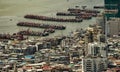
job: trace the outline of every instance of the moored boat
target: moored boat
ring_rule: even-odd
[[[61,12],[57,12],[56,15],[59,16],[77,16],[82,14],[80,13],[69,13]]]
[[[82,18],[86,20],[93,18],[91,16],[83,15],[81,16],[76,16],[75,18],[77,19]]]
[[[56,31],[53,29],[45,29],[44,32],[53,33]]]
[[[23,31],[19,31],[18,34],[22,35],[35,36],[48,36],[50,34],[47,32],[42,32],[38,31],[26,30],[21,30]]]
[[[84,9],[71,8],[69,8],[68,11],[72,13],[78,13],[82,12],[91,13],[100,13],[100,11],[96,10]]]
[[[59,12],[55,15],[62,16],[76,16],[76,19],[82,19],[80,18],[85,19],[91,19],[92,17],[96,17],[98,15],[91,13],[69,13]]]
[[[55,25],[43,24],[38,23],[26,22],[21,22],[17,23],[17,26],[21,26],[30,27],[42,28],[49,29],[53,29],[62,30],[66,29],[66,27],[62,25]]]
[[[102,6],[95,6],[92,8],[99,9],[104,9],[106,7]]]
[[[60,18],[56,18],[44,16],[32,15],[25,15],[24,18],[33,19],[40,20],[49,21],[62,22],[82,22],[82,19],[68,19]]]
[[[14,33],[12,34],[6,33],[2,34],[0,34],[0,39],[5,39],[12,40],[16,39],[19,40],[23,40],[27,39],[27,38],[20,34]]]
[[[93,13],[81,12],[71,12],[73,13],[69,12],[71,13],[59,12],[55,15],[60,16],[82,16],[80,17],[84,16],[88,16],[95,17],[97,16],[97,13]],[[84,19],[84,18],[83,17],[83,19]]]
[[[48,36],[50,33],[54,33],[56,31],[53,29],[46,29],[42,31],[35,31],[28,29],[26,30],[22,30],[17,33],[18,34],[22,35],[35,36]]]

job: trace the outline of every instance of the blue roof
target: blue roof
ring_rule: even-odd
[[[34,56],[32,55],[26,55],[25,58],[28,59],[34,59]]]

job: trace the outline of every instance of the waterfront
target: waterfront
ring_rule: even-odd
[[[25,27],[17,27],[16,24],[21,21],[27,21],[31,22],[44,23],[56,24],[60,25],[58,24],[65,25],[67,27],[66,30],[62,31],[56,31],[56,33],[49,36],[64,35],[68,35],[69,33],[70,32],[76,29],[84,28],[88,27],[89,24],[95,24],[95,18],[93,18],[90,20],[85,20],[81,23],[74,23],[66,22],[68,23],[60,22],[51,22],[45,21],[31,20],[25,19],[22,17],[26,14],[35,14],[48,16],[55,17],[57,16],[55,15],[58,11],[61,12],[67,11],[68,8],[74,8],[77,4],[79,7],[83,6],[87,6],[87,8],[91,8],[95,5],[103,5],[103,0],[102,1],[100,0],[68,0],[70,1],[64,0],[34,0],[36,1],[32,0],[25,0],[21,1],[15,0],[0,0],[0,33],[11,33],[16,32],[20,30],[25,28],[26,29]],[[39,30],[41,29],[31,28],[29,29]]]
[[[107,21],[104,19],[106,11],[106,7],[105,9],[102,13],[97,16],[97,18],[92,18],[91,20],[87,20],[81,19],[84,21],[76,24],[74,19],[59,19],[63,17],[58,17],[54,14],[59,11],[59,12],[63,12],[67,10],[69,8],[75,7],[77,8],[83,6],[87,6],[88,8],[92,8],[92,6],[97,6],[103,3],[99,0],[66,0],[59,0],[61,1],[53,0],[34,0],[36,1],[30,0],[24,0],[20,1],[14,0],[9,1],[7,0],[0,0],[0,54],[0,72],[119,72],[120,70],[120,30],[119,26],[120,22],[120,18],[116,18],[114,17]],[[35,36],[47,36],[48,34],[52,35],[48,36],[53,38],[47,38],[47,37],[41,38],[37,38],[29,39],[28,36],[24,36],[24,35]],[[95,15],[96,12],[92,14],[93,13],[89,10],[88,9],[86,13],[83,17],[84,18]],[[80,11],[76,8],[74,12],[83,13],[86,9],[82,10],[83,12],[78,12]],[[37,29],[36,28],[45,28],[42,33]],[[76,21],[80,21],[79,20],[82,16],[76,15],[80,18],[76,18]],[[112,10],[107,10],[109,15],[109,13]],[[59,36],[61,35],[69,35],[67,36]],[[70,31],[74,31],[70,34],[69,36]],[[120,2],[114,1],[118,4]],[[46,20],[44,21],[37,21],[39,20]],[[112,6],[111,3],[107,4]],[[106,25],[105,29],[104,30],[104,25]],[[50,34],[51,33],[55,32],[55,34]],[[108,0],[104,0],[108,2],[110,1]],[[33,19],[39,19],[37,20],[31,20]],[[74,22],[70,23],[70,21],[74,21]],[[90,25],[88,24],[93,24],[93,25],[88,26]],[[56,26],[58,25],[63,25],[61,26]],[[15,32],[20,32],[18,33],[13,33]],[[31,28],[32,27],[37,27],[35,28]],[[56,30],[56,29],[60,29],[61,30]],[[91,14],[87,14],[87,13],[91,13]],[[99,24],[95,24],[96,22]],[[59,37],[55,37],[56,35]],[[43,16],[38,16],[41,15]],[[68,17],[71,18],[73,17]],[[52,22],[55,21],[57,22]],[[18,26],[15,25],[17,24]],[[85,29],[87,30],[82,30]]]

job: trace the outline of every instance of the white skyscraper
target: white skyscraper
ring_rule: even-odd
[[[97,56],[101,55],[103,57],[107,57],[107,53],[106,44],[105,43],[93,42],[94,43],[90,43],[89,42],[88,47],[87,52],[88,50],[87,55]]]

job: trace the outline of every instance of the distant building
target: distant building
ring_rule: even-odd
[[[23,53],[25,55],[29,55],[33,54],[37,51],[35,46],[34,45],[30,45],[26,47],[11,47],[10,50],[11,52],[16,53]]]
[[[71,47],[73,44],[73,39],[71,38],[65,38],[67,39],[63,39],[61,42],[61,47]]]
[[[52,47],[51,42],[40,42],[36,43],[37,52],[38,51],[42,49],[50,49]]]
[[[104,34],[98,34],[97,37],[98,41],[104,43],[106,42],[106,39]]]
[[[98,58],[86,57],[88,58],[83,58],[82,61],[82,69],[83,71],[81,72],[101,72],[107,69],[107,58],[102,58],[96,57]]]
[[[101,26],[103,31],[105,32],[105,19],[104,15],[101,14],[97,16],[96,19],[96,23],[100,26]]]

